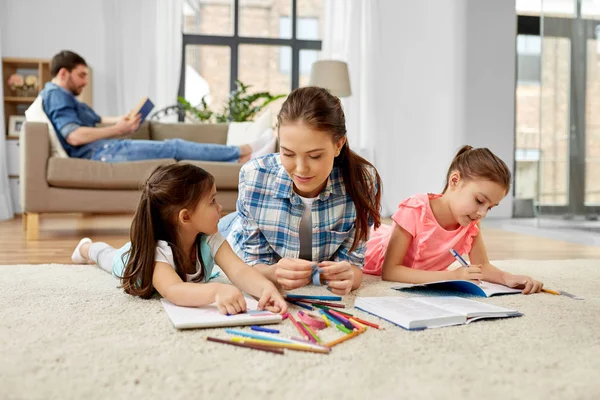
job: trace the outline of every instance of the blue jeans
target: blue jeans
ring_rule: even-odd
[[[226,238],[227,238],[231,230],[231,227],[238,217],[238,213],[237,212],[233,212],[220,219],[220,220],[218,224],[218,229],[221,234]]]
[[[112,140],[94,151],[91,158],[92,160],[108,162],[119,162],[134,161],[154,159],[167,159],[205,161],[237,162],[240,157],[240,148],[237,146],[229,146],[217,144],[200,143],[187,141],[180,139],[170,139],[161,141],[143,140]]]

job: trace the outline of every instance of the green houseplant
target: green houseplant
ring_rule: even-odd
[[[252,121],[255,116],[259,112],[270,103],[287,95],[283,94],[273,95],[268,92],[247,93],[252,86],[243,84],[240,80],[236,80],[237,88],[231,92],[227,103],[220,113],[216,113],[210,109],[203,96],[201,103],[197,106],[193,106],[186,100],[182,97],[178,97],[179,103],[185,112],[195,120],[203,122],[212,122],[213,120],[218,123],[241,122]]]

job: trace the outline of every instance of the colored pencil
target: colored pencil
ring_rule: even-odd
[[[295,301],[286,299],[287,302],[294,305],[310,310],[311,311],[315,309],[312,306]]]
[[[274,341],[272,342],[277,342],[290,343],[289,339],[278,337],[266,335],[262,335],[249,332],[232,329],[229,328],[224,331],[229,334],[256,339]]]
[[[209,341],[231,345],[241,347],[257,350],[268,352],[276,354],[284,354],[284,350],[280,348],[275,348],[248,343],[243,343],[211,337],[207,337],[208,342]]]
[[[373,327],[377,329],[384,329],[379,326],[379,325],[372,323],[368,321],[363,320],[357,317],[354,316],[350,318],[360,323],[366,325]]]
[[[543,292],[555,295],[560,295],[560,293],[556,291],[548,289],[542,288],[542,292]]]
[[[351,319],[349,321],[356,329],[361,330],[365,330],[368,328],[365,325],[361,324],[358,322]]]
[[[321,315],[321,316],[325,322],[327,327],[330,327],[330,323],[328,319],[323,315]]]
[[[346,334],[348,334],[352,333],[354,329],[352,330],[351,330],[347,328],[342,324],[336,324],[336,328]]]
[[[345,308],[345,304],[340,303],[336,303],[306,299],[294,299],[294,301],[305,303],[314,306],[320,305],[335,308]]]
[[[315,341],[315,342],[320,344],[321,343],[321,339],[318,336],[309,326],[302,322],[299,322],[301,325],[310,335]]]
[[[358,330],[351,333],[341,337],[335,340],[325,344],[325,346],[330,347],[330,348],[335,346],[341,343],[357,336],[364,332]]]
[[[319,310],[319,314],[320,313],[326,317],[332,324],[336,325],[340,325],[341,323],[340,321],[335,318],[330,314],[325,311],[327,310]]]
[[[348,329],[352,331],[354,329],[354,325],[350,322],[348,318],[340,314],[333,310],[328,310],[325,312],[328,312],[339,320],[340,320],[343,325]]]
[[[283,343],[266,341],[254,339],[240,338],[232,338],[232,341],[240,343],[245,343],[256,344],[261,345],[266,347],[283,348],[292,350],[312,352],[327,354],[332,350],[327,347],[318,345],[314,345],[294,343]]]
[[[279,334],[280,332],[279,330],[266,328],[260,326],[252,325],[250,328],[255,331],[259,331],[262,332]]]
[[[307,335],[307,334],[295,319],[291,313],[288,313],[288,318],[294,325],[298,331],[301,335],[301,337],[306,338],[304,339],[309,340],[309,338]]]
[[[286,294],[285,297],[287,299],[312,299],[316,300],[333,301],[341,301],[343,297],[339,296],[320,296],[304,295]]]

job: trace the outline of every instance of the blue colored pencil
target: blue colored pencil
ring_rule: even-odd
[[[261,327],[261,326],[252,325],[250,328],[255,331],[259,331],[262,332],[279,334],[280,332],[279,330]]]
[[[277,342],[286,343],[292,342],[288,339],[279,338],[267,335],[263,335],[232,329],[226,329],[226,332],[233,335],[251,338],[253,339],[266,340]]]
[[[469,267],[469,265],[455,249],[451,248],[449,251],[460,264],[464,267]]]
[[[341,301],[343,297],[339,296],[330,296],[308,295],[301,295],[291,294],[287,294],[285,295],[286,299],[307,299],[337,301]]]

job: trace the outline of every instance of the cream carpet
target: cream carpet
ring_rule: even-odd
[[[207,342],[206,335],[228,337],[223,330],[175,331],[157,299],[146,301],[132,298],[122,293],[115,279],[93,266],[42,265],[38,266],[0,266],[0,399],[235,399],[397,399],[600,399],[600,260],[571,260],[566,261],[503,261],[495,264],[509,271],[534,275],[545,282],[547,287],[561,289],[585,297],[585,302],[546,294],[530,296],[515,295],[481,300],[521,310],[526,316],[512,319],[479,322],[464,326],[409,332],[382,321],[385,330],[372,330],[335,348],[330,355],[290,352],[282,356]],[[388,289],[391,285],[369,277],[356,295],[403,295]],[[296,333],[288,320],[280,328],[288,338]],[[330,294],[322,288],[308,287],[300,293]],[[323,336],[327,339],[338,337],[340,333],[331,327]],[[355,296],[347,296],[346,303],[352,306]],[[356,313],[373,321],[377,318]]]

